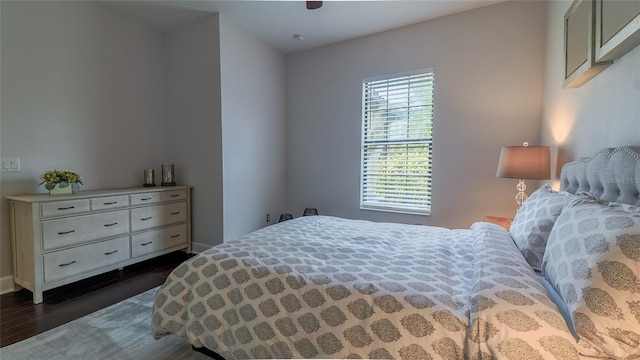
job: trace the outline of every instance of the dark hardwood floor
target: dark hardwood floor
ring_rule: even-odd
[[[26,289],[0,296],[0,348],[35,335],[136,295],[162,284],[170,272],[183,261],[192,256],[179,251],[126,267],[120,271],[116,270],[44,292],[44,302],[36,305],[32,303],[32,293]]]

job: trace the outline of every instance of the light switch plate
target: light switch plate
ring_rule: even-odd
[[[20,160],[19,158],[1,158],[1,171],[4,172],[17,172],[21,171]]]

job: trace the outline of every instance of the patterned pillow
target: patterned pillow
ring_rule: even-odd
[[[543,261],[543,267],[545,276],[560,294],[567,305],[580,340],[578,344],[585,355],[598,356],[610,356],[622,358],[634,358],[640,355],[640,207],[616,203],[602,204],[592,197],[584,196],[577,196],[568,203],[558,218],[551,232]]]
[[[543,256],[549,235],[554,224],[562,209],[573,195],[566,192],[557,192],[552,190],[549,184],[545,184],[533,193],[518,211],[510,227],[510,233],[515,243],[531,267],[540,272]]]

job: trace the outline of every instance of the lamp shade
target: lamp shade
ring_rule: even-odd
[[[501,152],[496,176],[504,178],[528,179],[535,180],[543,180],[550,179],[550,151],[548,146],[503,146]]]

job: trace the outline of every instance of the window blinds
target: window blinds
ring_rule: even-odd
[[[432,143],[434,79],[433,68],[417,72],[363,81],[363,121],[361,177],[361,209],[429,214],[431,209]]]

